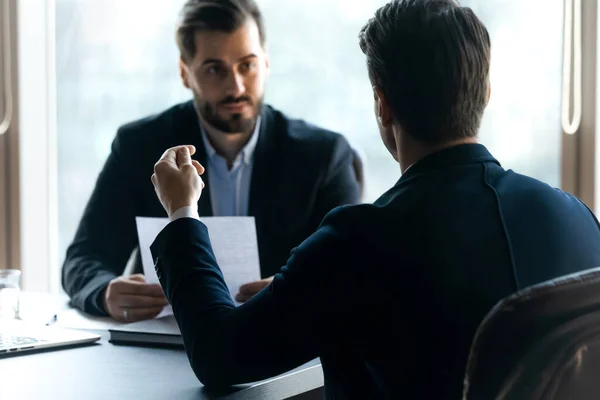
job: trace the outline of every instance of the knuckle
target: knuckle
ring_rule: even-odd
[[[160,172],[164,167],[164,162],[161,160],[160,160],[154,164],[154,170],[155,174]]]
[[[106,297],[109,298],[114,296],[114,294],[118,289],[118,283],[114,282],[116,283],[109,283],[109,284],[106,290]]]
[[[118,296],[113,289],[111,291],[109,287],[106,292],[106,300],[109,302],[113,302]]]

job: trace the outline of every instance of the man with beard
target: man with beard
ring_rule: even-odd
[[[263,103],[265,82],[269,71],[269,60],[265,50],[265,33],[260,11],[253,0],[189,0],[183,7],[177,33],[177,43],[181,52],[180,67],[182,82],[193,94],[193,101],[177,105],[159,114],[136,121],[120,128],[112,145],[111,152],[98,179],[73,241],[68,249],[62,272],[63,287],[70,296],[73,305],[93,315],[109,315],[118,321],[134,321],[152,318],[168,303],[159,284],[146,284],[142,274],[123,276],[126,264],[137,245],[135,216],[167,217],[149,180],[156,161],[167,148],[182,144],[193,144],[197,150],[193,161],[206,167],[205,182],[209,195],[200,198],[198,208],[200,216],[255,216],[262,280],[242,286],[236,299],[246,301],[270,283],[271,277],[285,264],[291,250],[314,232],[325,215],[338,205],[358,203],[359,187],[353,167],[354,154],[346,140],[340,135],[289,117]],[[134,272],[140,272],[139,253]]]

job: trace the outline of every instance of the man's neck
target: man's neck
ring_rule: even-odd
[[[245,145],[246,145],[252,136],[253,132],[226,133],[219,130],[210,125],[200,118],[200,122],[208,140],[218,154],[226,159],[229,168],[231,168],[236,158]]]
[[[402,174],[404,174],[408,168],[416,163],[423,158],[427,156],[443,149],[463,144],[477,143],[477,138],[473,137],[463,138],[432,145],[422,143],[417,141],[408,135],[399,135],[396,139],[396,141],[399,145],[397,154]]]

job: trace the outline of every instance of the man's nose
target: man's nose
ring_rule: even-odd
[[[234,72],[229,75],[227,82],[226,91],[226,96],[231,96],[236,98],[240,96],[245,92],[245,88],[243,76],[238,73]]]

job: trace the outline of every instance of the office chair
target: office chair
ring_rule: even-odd
[[[464,381],[463,400],[503,400],[516,399],[539,400],[577,400],[600,399],[600,268],[595,268],[535,285],[520,291],[499,302],[488,314],[479,326],[472,344]]]

